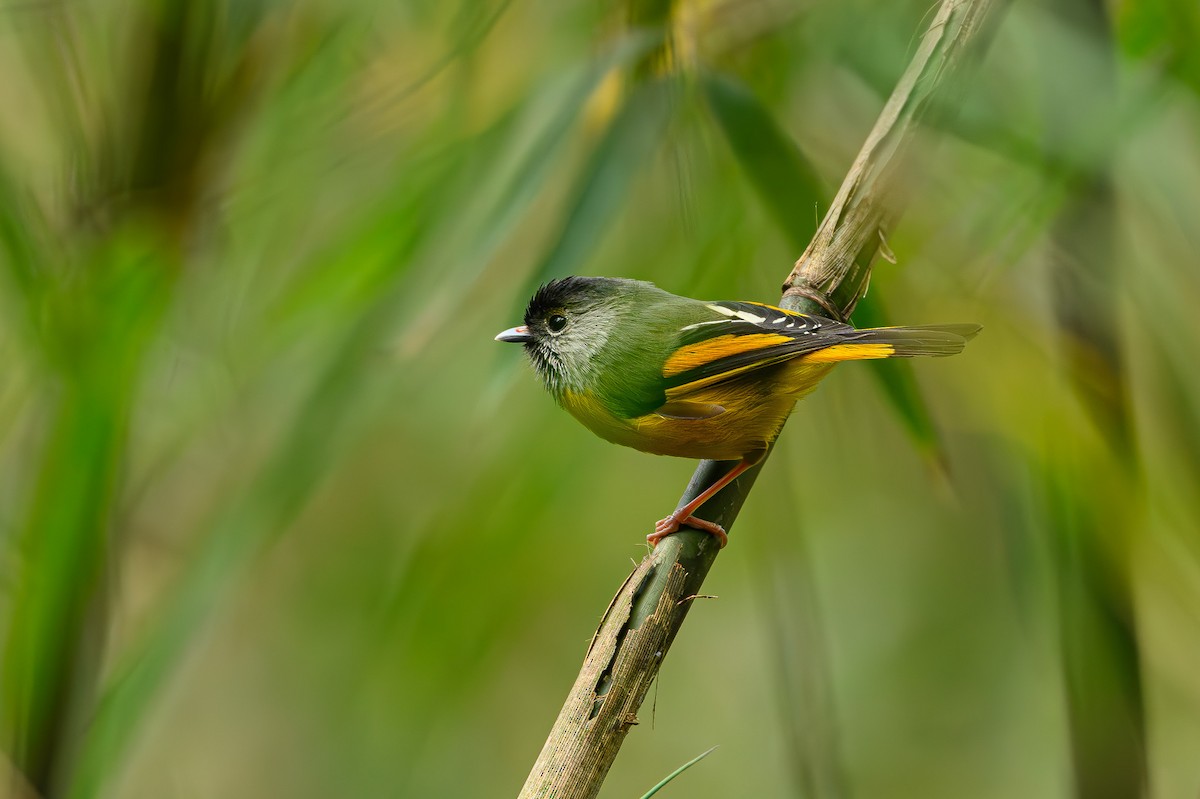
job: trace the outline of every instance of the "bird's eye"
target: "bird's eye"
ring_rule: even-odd
[[[560,314],[556,314],[549,317],[546,324],[550,332],[555,333],[561,332],[565,327],[567,323],[566,317]]]

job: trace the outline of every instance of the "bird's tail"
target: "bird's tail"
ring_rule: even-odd
[[[957,354],[962,351],[967,341],[979,333],[981,326],[974,324],[953,324],[925,326],[872,328],[859,330],[845,336],[845,342],[817,351],[806,356],[804,361],[832,363],[849,360],[926,356],[941,357]]]

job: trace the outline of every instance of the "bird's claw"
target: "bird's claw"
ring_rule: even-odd
[[[717,538],[720,548],[725,548],[728,538],[725,529],[718,524],[691,516],[679,520],[674,514],[656,522],[655,532],[647,536],[647,540],[654,548],[663,539],[677,532],[682,524],[708,533]]]

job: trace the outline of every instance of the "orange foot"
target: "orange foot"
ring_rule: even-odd
[[[648,542],[654,547],[664,538],[677,532],[680,526],[684,525],[710,533],[717,538],[720,548],[724,548],[728,540],[726,531],[718,524],[689,515],[682,519],[677,518],[674,514],[657,522],[655,532],[646,537]]]

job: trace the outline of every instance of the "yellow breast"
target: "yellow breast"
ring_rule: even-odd
[[[832,366],[824,363],[806,364],[797,360],[739,378],[691,390],[668,392],[668,399],[716,405],[726,409],[723,413],[705,419],[680,419],[651,413],[631,419],[622,419],[612,414],[591,394],[567,392],[560,399],[563,407],[597,435],[609,441],[650,453],[697,459],[734,460],[766,447],[777,435],[797,400],[812,390]]]

